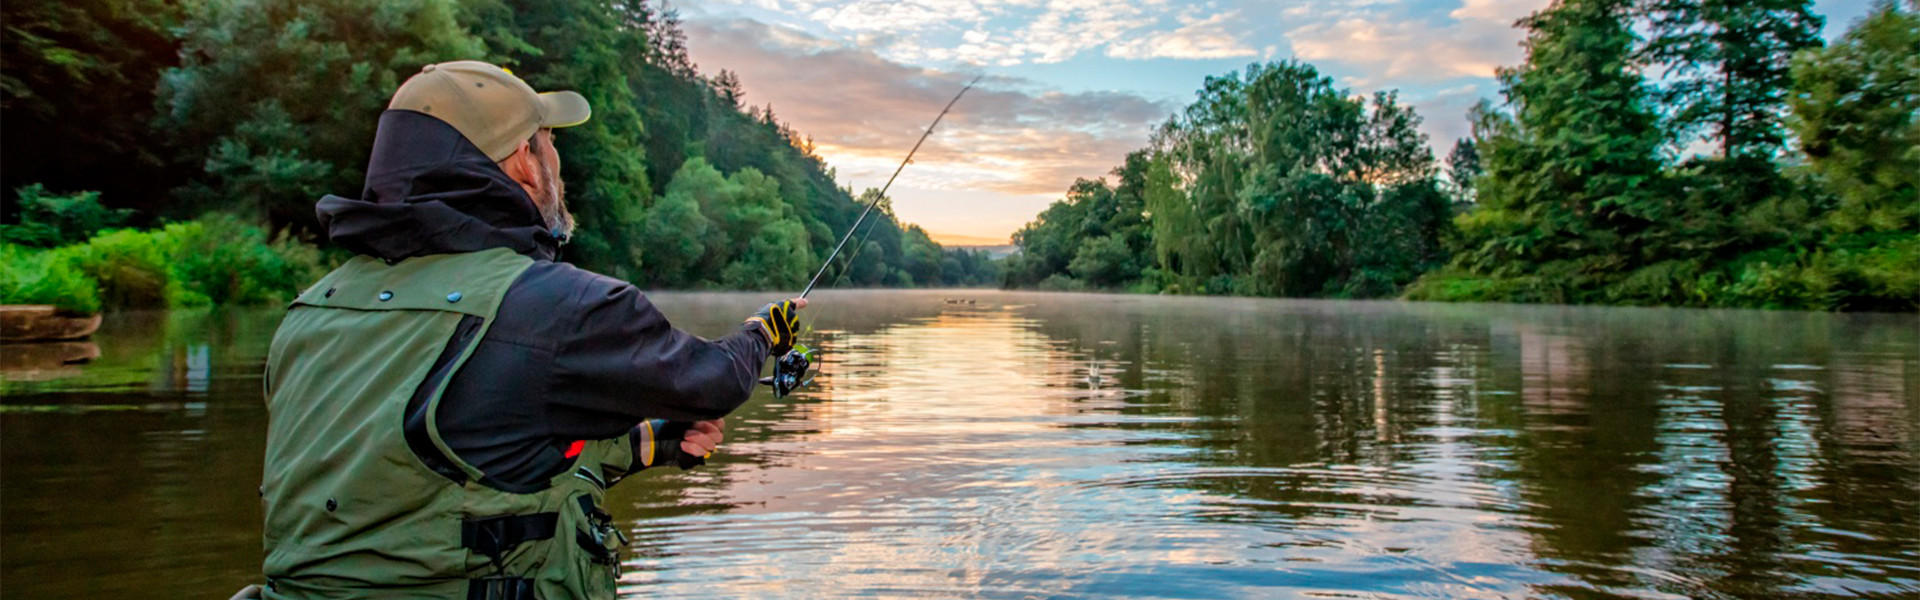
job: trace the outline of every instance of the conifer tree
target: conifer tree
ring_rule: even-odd
[[[1651,0],[1644,9],[1651,35],[1642,52],[1645,58],[1664,70],[1667,81],[1660,91],[1660,99],[1669,106],[1673,123],[1686,132],[1705,127],[1718,140],[1723,158],[1747,155],[1769,158],[1783,145],[1784,100],[1791,80],[1790,61],[1795,52],[1820,46],[1821,18],[1812,13],[1811,0]]]
[[[1661,216],[1653,188],[1660,175],[1657,154],[1664,140],[1656,117],[1648,106],[1646,85],[1631,61],[1636,39],[1628,25],[1629,5],[1624,0],[1563,0],[1520,22],[1529,31],[1525,64],[1499,72],[1512,120],[1485,115],[1477,127],[1487,129],[1481,152],[1487,172],[1477,186],[1479,209],[1462,220],[1462,266],[1484,274],[1515,276],[1551,271],[1552,289],[1537,290],[1539,300],[1569,301],[1602,283],[1591,274],[1624,268],[1636,261],[1639,235]]]
[[[1474,138],[1458,139],[1447,157],[1447,172],[1454,202],[1458,205],[1470,205],[1474,200],[1475,181],[1485,172]]]

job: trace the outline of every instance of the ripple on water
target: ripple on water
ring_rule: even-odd
[[[782,400],[761,396],[731,418],[724,450],[698,471],[647,470],[615,488],[608,499],[634,539],[621,592],[631,597],[908,598],[1920,598],[1920,428],[1914,374],[1920,373],[1920,330],[1912,316],[1812,314],[965,292],[974,305],[945,304],[955,292],[825,292],[808,312],[821,373],[813,386]],[[76,580],[100,597],[190,597],[257,578],[259,456],[266,422],[256,374],[278,311],[120,322],[102,327],[97,362],[4,385],[3,574],[8,597],[68,597]],[[680,325],[700,334],[726,333],[766,299],[763,294],[655,294],[652,299]],[[101,545],[139,531],[141,543]]]

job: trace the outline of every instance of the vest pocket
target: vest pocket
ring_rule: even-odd
[[[621,573],[620,550],[628,543],[625,535],[608,513],[598,507],[593,494],[583,492],[572,496],[563,509],[563,520],[571,531],[562,530],[556,538],[572,537],[572,544],[561,538],[554,541],[561,559],[557,561],[556,568],[570,570],[572,582],[567,587],[575,588],[582,597],[594,599],[613,599],[617,592],[617,581]]]

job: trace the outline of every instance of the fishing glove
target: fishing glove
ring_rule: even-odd
[[[770,356],[779,357],[792,350],[795,342],[795,335],[799,328],[799,323],[797,314],[798,308],[792,300],[784,300],[763,307],[753,316],[746,320],[746,323],[756,325],[770,342]]]

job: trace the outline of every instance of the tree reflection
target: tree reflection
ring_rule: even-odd
[[[979,293],[976,304],[943,303],[953,292],[830,292],[805,314],[822,371],[814,386],[782,400],[763,394],[730,420],[725,448],[699,471],[652,470],[615,488],[611,502],[635,532],[628,593],[825,596],[881,590],[925,596],[1296,595],[1824,597],[1912,595],[1920,570],[1920,326],[1909,316]],[[116,315],[96,339],[101,356],[70,378],[6,383],[0,516],[8,531],[3,577],[19,596],[70,595],[81,580],[91,595],[182,595],[234,588],[258,571],[258,473],[265,421],[257,370],[279,311]],[[741,294],[659,294],[655,299],[680,328],[723,335],[768,298]]]

